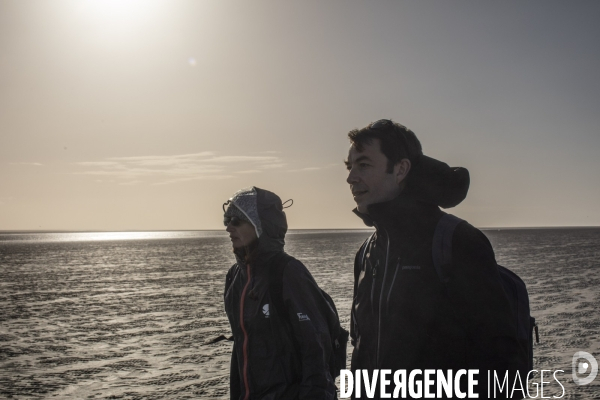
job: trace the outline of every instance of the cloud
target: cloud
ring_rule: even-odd
[[[297,169],[288,170],[288,172],[297,172],[314,171],[331,168],[334,167],[345,168],[343,164],[341,163],[331,163],[326,165],[317,167],[313,166],[314,167],[308,167]]]
[[[84,170],[75,173],[79,174],[90,175],[98,177],[115,177],[122,185],[129,185],[149,180],[154,185],[160,185],[199,180],[229,179],[240,173],[256,173],[266,170],[280,168],[285,165],[279,157],[267,155],[221,155],[214,152],[205,152],[164,156],[146,156],[112,157],[99,161],[90,161],[75,163]]]
[[[42,166],[43,164],[36,162],[11,162],[10,165],[23,165],[38,166]]]
[[[195,153],[178,155],[158,156],[141,156],[119,157],[112,157],[108,158],[109,160],[130,161],[142,160],[163,159],[188,159],[192,158],[205,157],[214,155],[214,152],[205,152]]]
[[[209,176],[201,176],[185,178],[181,178],[155,183],[152,185],[162,185],[180,182],[190,181],[201,180],[210,180],[229,179],[235,177],[232,175],[213,175]]]
[[[81,162],[76,164],[84,166],[90,166],[95,167],[93,166],[103,167],[116,166],[120,163],[117,162],[103,161],[99,162]]]
[[[304,168],[291,170],[288,170],[288,172],[293,172],[310,171],[320,170],[323,168],[319,167],[308,167]]]
[[[275,169],[280,168],[286,165],[285,163],[268,163],[270,164],[265,164],[258,167],[259,168],[264,170],[269,169]]]

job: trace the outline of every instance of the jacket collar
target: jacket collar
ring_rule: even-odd
[[[249,262],[252,266],[264,264],[270,260],[275,255],[279,252],[283,252],[285,243],[283,239],[275,239],[263,234],[260,238],[256,240],[248,246],[240,249],[234,249],[236,260],[240,265],[244,265]]]
[[[401,194],[390,201],[368,205],[368,214],[362,213],[355,208],[353,212],[362,219],[366,226],[373,226],[379,231],[380,229],[391,230],[396,230],[411,226],[417,226],[421,223],[424,216],[440,211],[438,207],[432,204],[418,201],[411,196]]]

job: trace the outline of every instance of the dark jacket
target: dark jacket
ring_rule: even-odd
[[[351,335],[353,342],[352,369],[388,369],[394,370],[435,369],[448,370],[479,369],[479,392],[487,394],[486,370],[515,371],[522,349],[517,342],[515,322],[511,315],[509,303],[501,283],[493,250],[490,243],[484,234],[466,222],[459,224],[453,236],[452,251],[453,264],[449,281],[443,284],[435,271],[432,259],[432,243],[436,224],[444,213],[436,205],[419,200],[410,194],[405,193],[390,202],[369,205],[369,215],[357,213],[367,225],[376,227],[376,239],[368,249],[363,264],[360,251],[355,258],[355,279],[351,321]]]
[[[267,212],[260,212],[261,197],[258,202],[262,233],[256,244],[249,250],[236,252],[237,263],[231,267],[227,274],[224,297],[225,307],[234,338],[230,376],[230,391],[232,399],[335,399],[336,387],[330,375],[328,364],[332,347],[324,306],[326,306],[319,288],[310,273],[302,263],[295,259],[288,261],[283,256],[283,237],[286,229],[275,229],[275,225]],[[281,262],[287,262],[283,275],[282,297],[288,314],[287,319],[277,314],[277,309],[272,303],[269,287],[269,271],[273,263],[276,268],[282,268]]]

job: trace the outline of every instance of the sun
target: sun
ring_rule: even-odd
[[[157,18],[160,18],[161,11],[166,3],[164,1],[150,0],[82,0],[72,4],[75,14],[75,18],[89,30],[104,40],[113,41],[133,39],[144,31],[151,29]]]
[[[82,7],[86,8],[99,18],[112,18],[119,19],[124,18],[129,19],[133,18],[141,12],[148,8],[147,6],[156,2],[140,0],[83,0],[81,3]]]

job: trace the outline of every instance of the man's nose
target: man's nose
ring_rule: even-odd
[[[348,174],[347,181],[348,184],[354,184],[358,182],[358,178],[355,172],[354,173],[355,169],[350,169]]]
[[[226,226],[226,231],[231,233],[231,231],[232,233],[234,229],[232,224],[230,223],[229,222]]]

